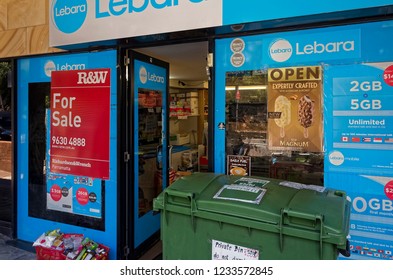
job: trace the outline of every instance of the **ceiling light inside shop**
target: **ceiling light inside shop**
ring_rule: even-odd
[[[238,86],[238,89],[241,90],[263,90],[267,88],[267,86],[265,85],[252,85],[248,86]],[[232,90],[236,90],[236,86],[227,86],[226,85],[225,90],[229,91]]]

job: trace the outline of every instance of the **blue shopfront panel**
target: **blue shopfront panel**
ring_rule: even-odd
[[[155,148],[160,146],[167,147],[169,142],[165,136],[168,128],[166,121],[162,121],[166,119],[168,114],[167,109],[167,89],[168,85],[167,80],[169,70],[164,67],[142,61],[136,58],[134,61],[134,103],[134,113],[133,117],[134,127],[133,135],[134,139],[134,162],[139,164],[140,158],[144,154],[143,149],[143,145],[140,141],[140,129],[141,117],[139,112],[139,108],[143,107],[138,98],[140,92],[144,90],[153,91],[160,93],[162,100],[162,104],[155,107],[146,109],[156,113],[157,108],[160,109],[157,114],[161,114],[161,131],[162,138],[158,141],[152,141],[149,145]],[[142,184],[139,172],[140,168],[134,168],[134,187],[134,196],[134,243],[135,249],[160,229],[160,215],[155,214],[151,210],[141,215],[139,211],[141,186]],[[166,154],[159,154],[157,149],[157,155],[158,159],[154,158],[154,160],[162,165],[162,170],[168,170],[167,163]],[[161,171],[162,175],[162,182],[166,182],[167,178],[167,173]]]
[[[248,0],[243,2],[236,0],[223,0],[223,25],[238,24],[249,22],[254,22],[264,20],[269,20],[311,15],[320,14],[320,18],[329,13],[360,9],[389,5],[393,4],[391,0],[376,0],[372,1],[366,0],[352,0],[342,1],[338,0],[324,1],[310,3],[310,1],[304,0],[299,1],[283,0],[278,2],[274,2],[263,0]]]
[[[326,126],[325,134],[326,140],[325,171],[325,186],[340,188],[346,190],[348,195],[352,202],[351,223],[351,241],[352,259],[392,259],[393,241],[392,237],[393,229],[393,110],[392,102],[393,94],[389,68],[393,65],[391,58],[390,61],[373,63],[367,63],[352,65],[326,65],[324,70],[325,74],[325,86],[326,104],[325,108]]]
[[[300,66],[321,66],[323,70],[324,145],[325,163],[324,186],[332,188],[337,188],[346,191],[353,204],[351,216],[351,247],[353,259],[387,259],[392,258],[393,241],[391,237],[392,230],[393,202],[393,109],[392,105],[393,95],[393,43],[390,39],[393,29],[392,20],[372,23],[341,26],[225,39],[216,40],[216,102],[214,126],[215,132],[215,162],[214,171],[225,172],[225,135],[225,91],[225,78],[227,72],[249,70],[266,70],[270,68],[278,68]]]
[[[117,210],[118,204],[117,193],[117,86],[116,51],[105,51],[101,52],[50,56],[22,59],[18,60],[17,119],[17,135],[16,139],[18,168],[16,172],[17,186],[17,239],[33,242],[45,231],[59,229],[65,233],[81,233],[95,241],[110,247],[110,258],[115,260],[117,253]],[[104,210],[100,214],[96,208],[89,212],[90,202],[84,207],[75,205],[72,212],[79,219],[86,218],[101,221],[102,225],[99,229],[74,225],[69,223],[36,217],[29,215],[29,176],[29,152],[29,116],[29,90],[32,84],[48,84],[51,80],[51,70],[71,70],[92,69],[96,68],[109,68],[111,73],[110,88],[110,155],[109,180],[103,180],[70,175],[46,177],[48,181],[57,182],[63,178],[71,185],[88,185],[95,190],[97,202],[105,204],[98,209]],[[43,198],[42,204],[54,215],[67,211],[58,212]],[[70,203],[76,204],[74,196]],[[46,135],[47,142],[51,139]],[[50,115],[47,111],[46,116]],[[48,145],[46,149],[48,154]]]

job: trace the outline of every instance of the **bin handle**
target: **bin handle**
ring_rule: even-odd
[[[334,195],[342,197],[346,197],[346,192],[338,190],[337,189],[334,193]]]
[[[168,188],[167,190],[166,188],[166,194],[174,197],[185,198],[191,199],[195,197],[195,193],[189,192],[184,192],[176,190],[172,188]]]
[[[284,224],[293,225],[299,226],[307,228],[317,229],[319,223],[319,227],[321,227],[323,222],[323,215],[319,214],[313,214],[301,212],[294,210],[286,208],[282,210],[282,212],[283,220]],[[290,218],[297,218],[300,220],[310,221],[313,222],[313,225],[308,225],[291,221]]]
[[[185,198],[190,200],[191,214],[191,221],[194,232],[195,232],[196,226],[195,218],[194,216],[198,209],[197,208],[195,196],[196,196],[195,193],[188,192],[183,192],[168,188],[164,193],[164,214],[166,223],[168,223],[166,212],[166,206],[168,201],[168,197],[170,196],[174,197]]]
[[[281,210],[281,218],[280,223],[281,227],[280,238],[280,243],[281,251],[283,247],[283,243],[282,226],[283,224],[290,225],[300,226],[301,227],[311,229],[319,229],[320,256],[321,260],[323,256],[323,236],[324,222],[323,224],[324,216],[321,214],[313,214],[301,212],[287,208]],[[309,226],[305,224],[298,223],[294,223],[294,222],[290,220],[291,217],[313,222],[313,226]]]

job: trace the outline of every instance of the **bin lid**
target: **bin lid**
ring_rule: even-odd
[[[179,212],[197,217],[208,218],[252,228],[257,228],[294,236],[327,242],[345,246],[349,228],[349,203],[346,198],[346,194],[342,191],[320,188],[310,188],[305,185],[270,178],[233,176],[209,173],[195,173],[189,176],[183,177],[176,181],[154,200],[154,210]]]

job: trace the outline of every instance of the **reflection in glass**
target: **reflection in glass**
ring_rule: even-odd
[[[162,138],[162,92],[160,91],[139,88],[138,91],[138,133],[139,173],[138,199],[139,203],[139,216],[142,216],[152,210],[152,206],[153,198],[157,196],[161,191],[162,187],[162,172],[161,157],[160,157]]]
[[[46,154],[46,137],[47,133],[46,120],[46,111],[49,107],[50,83],[29,83],[29,119],[29,131],[28,129],[29,149],[28,163],[29,169],[29,215],[34,217],[43,218],[46,214],[46,176],[45,172]]]
[[[268,98],[267,83],[267,70],[254,70],[250,71],[226,72],[226,155],[251,156],[251,176],[258,176],[275,178],[309,184],[323,185],[323,153],[305,153],[301,151],[281,150],[270,151],[268,145],[268,121],[267,102]]]
[[[13,210],[12,187],[11,181],[12,175],[12,155],[13,151],[12,146],[11,117],[11,92],[12,88],[11,73],[11,62],[4,61],[0,63],[0,233],[10,234]]]
[[[11,72],[11,66],[9,62],[0,62],[0,180],[11,180],[11,171],[12,167],[11,158],[11,141],[12,137],[11,128],[11,87],[12,83],[9,80]]]

